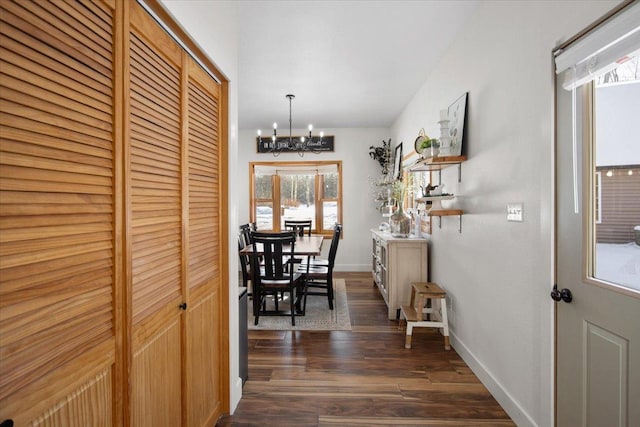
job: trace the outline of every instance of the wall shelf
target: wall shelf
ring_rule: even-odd
[[[408,167],[408,172],[425,172],[438,171],[438,183],[441,184],[441,170],[454,165],[458,165],[458,182],[461,182],[461,163],[467,160],[466,156],[446,156],[444,157],[432,157],[424,159],[419,159],[412,165]],[[421,197],[416,199],[416,201],[423,202],[432,202],[432,207],[427,214],[430,217],[438,217],[439,221],[439,228],[442,228],[442,216],[458,216],[459,220],[459,232],[462,233],[462,220],[463,210],[459,209],[443,209],[441,203],[442,200],[451,200],[456,197],[452,194],[448,195]]]
[[[438,196],[434,196],[420,197],[415,199],[416,201],[421,202],[429,202],[427,201],[435,202],[445,200],[452,200],[456,197],[455,196],[451,194],[449,195]]]
[[[461,182],[461,163],[467,160],[466,156],[447,156],[443,157],[432,157],[424,159],[419,159],[407,168],[409,172],[439,171],[439,182],[441,182],[441,170],[453,165],[458,165],[458,182]]]
[[[439,229],[442,225],[442,216],[458,216],[459,222],[459,232],[461,233],[462,224],[462,220],[463,210],[459,209],[431,209],[427,214],[428,216],[433,217],[438,217],[439,221]]]
[[[440,170],[447,167],[451,165],[459,164],[467,160],[466,156],[446,156],[442,157],[431,157],[423,159],[418,159],[413,165],[409,166],[409,171],[414,172],[421,171],[425,171]]]

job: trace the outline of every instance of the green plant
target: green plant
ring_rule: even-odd
[[[392,195],[396,201],[404,201],[407,195],[407,191],[411,192],[416,190],[417,186],[413,178],[413,174],[410,173],[406,175],[406,179],[394,181],[392,188]]]
[[[391,166],[391,138],[388,142],[383,140],[383,145],[380,147],[370,146],[370,150],[369,154],[371,158],[379,162],[379,163],[382,168],[382,174],[387,175],[389,171],[389,167]]]
[[[420,148],[423,149],[431,148],[433,146],[437,148],[439,147],[439,140],[436,138],[431,138],[425,137],[427,138],[421,142]]]

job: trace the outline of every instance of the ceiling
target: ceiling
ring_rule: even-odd
[[[305,128],[310,122],[318,132],[324,128],[389,127],[425,81],[431,67],[437,63],[477,5],[477,1],[245,1],[239,2],[239,19],[240,25],[238,63],[239,125],[241,129],[261,129],[268,134],[273,122],[278,122],[280,129],[288,128],[289,106],[285,94],[295,94],[292,109],[293,128]]]

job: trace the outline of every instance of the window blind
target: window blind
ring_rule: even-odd
[[[555,57],[556,73],[562,76],[563,88],[570,90],[592,81],[600,75],[613,69],[626,61],[628,57],[640,52],[640,2],[634,2],[611,18],[595,28],[586,35],[564,49],[558,50]]]
[[[293,165],[289,164],[283,165],[274,164],[264,165],[254,165],[254,169],[255,175],[302,175],[315,175],[317,174],[324,175],[338,172],[337,164],[333,163],[334,164],[315,164]]]

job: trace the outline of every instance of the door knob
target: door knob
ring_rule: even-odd
[[[551,298],[556,302],[563,301],[569,304],[572,300],[572,295],[571,291],[567,288],[563,288],[562,290],[558,290],[557,284],[554,284],[553,288],[550,294]]]

